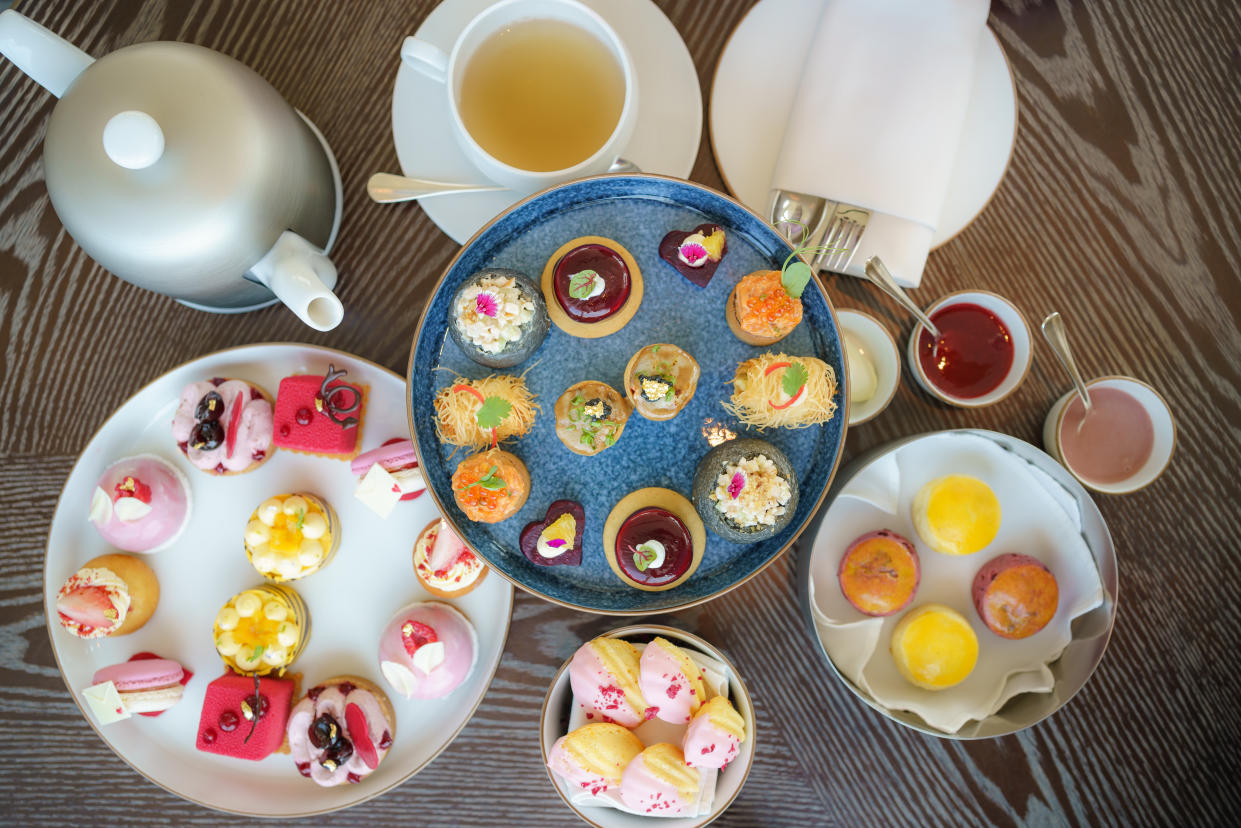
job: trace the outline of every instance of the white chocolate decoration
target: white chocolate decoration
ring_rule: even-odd
[[[112,500],[109,496],[102,488],[96,487],[93,494],[89,515],[89,519],[100,526],[110,520],[112,513]]]
[[[386,680],[404,696],[410,697],[417,688],[417,680],[411,671],[403,665],[390,661],[382,661],[381,670]]]
[[[412,662],[415,667],[423,672],[428,674],[442,663],[445,658],[445,651],[443,642],[435,641],[423,645],[417,648],[412,657]]]
[[[131,714],[124,704],[113,681],[107,681],[86,688],[82,693],[89,707],[101,725],[105,725],[130,718]]]

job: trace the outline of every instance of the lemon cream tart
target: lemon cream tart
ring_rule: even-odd
[[[329,562],[339,545],[340,535],[336,513],[325,501],[314,495],[301,493],[279,495],[269,498],[259,505],[245,527],[244,540],[247,556],[258,572],[269,580],[280,582],[298,579],[316,571]]]
[[[303,598],[287,586],[265,584],[236,594],[217,614],[214,625],[214,637],[217,651],[227,666],[237,672],[262,676],[275,671],[282,675],[287,667],[299,656],[309,635],[310,619]]]

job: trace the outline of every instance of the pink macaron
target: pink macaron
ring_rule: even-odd
[[[157,713],[172,707],[182,697],[185,672],[181,665],[171,659],[147,658],[129,661],[103,668],[95,673],[92,683],[97,685],[109,681],[113,683],[128,713]]]

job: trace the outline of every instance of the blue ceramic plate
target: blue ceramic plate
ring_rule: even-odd
[[[409,379],[411,432],[430,491],[460,536],[499,573],[538,596],[579,609],[608,614],[637,614],[680,609],[722,594],[761,571],[792,543],[816,511],[834,476],[845,434],[844,365],[837,324],[830,303],[813,281],[803,295],[804,321],[788,337],[770,348],[748,346],[731,334],[725,319],[725,301],[738,279],[755,270],[780,268],[791,250],[786,241],[757,215],[713,190],[680,180],[648,175],[609,175],[565,184],[518,203],[477,233],[450,264],[426,306],[411,352]],[[486,266],[521,270],[537,283],[547,259],[566,241],[585,235],[607,236],[625,246],[638,262],[646,289],[635,318],[616,334],[596,339],[575,338],[554,326],[531,360],[501,372],[522,374],[543,409],[530,433],[505,447],[523,460],[533,478],[529,500],[517,515],[493,525],[467,520],[452,497],[451,474],[467,453],[439,443],[435,433],[433,395],[457,375],[480,379],[493,371],[466,358],[447,333],[452,295],[469,276]],[[696,465],[710,447],[702,432],[707,419],[726,425],[741,436],[762,436],[790,457],[802,488],[797,512],[785,530],[768,541],[745,545],[728,542],[709,532],[703,562],[683,584],[662,592],[641,591],[624,584],[611,570],[603,552],[602,529],[608,513],[625,494],[644,487],[667,487],[689,496]],[[587,458],[570,452],[555,435],[553,406],[566,387],[583,380],[600,380],[623,392],[623,372],[632,353],[654,342],[674,343],[696,357],[702,372],[694,399],[671,421],[653,422],[633,413],[617,445]],[[738,363],[769,350],[816,356],[832,366],[841,382],[836,416],[824,426],[796,430],[778,429],[759,434],[738,426],[722,408]],[[542,519],[550,502],[568,498],[582,503],[586,517],[581,566],[535,566],[520,553],[519,534],[526,523]],[[670,230],[689,230],[708,221],[726,229],[728,250],[708,288],[694,286],[658,256],[658,243]]]

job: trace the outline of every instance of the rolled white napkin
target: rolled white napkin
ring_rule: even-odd
[[[826,0],[806,61],[772,179],[772,188],[805,193],[865,208],[874,213],[848,271],[860,276],[868,256],[878,254],[900,284],[918,286],[945,198],[971,94],[975,59],[986,26],[987,0]]]

